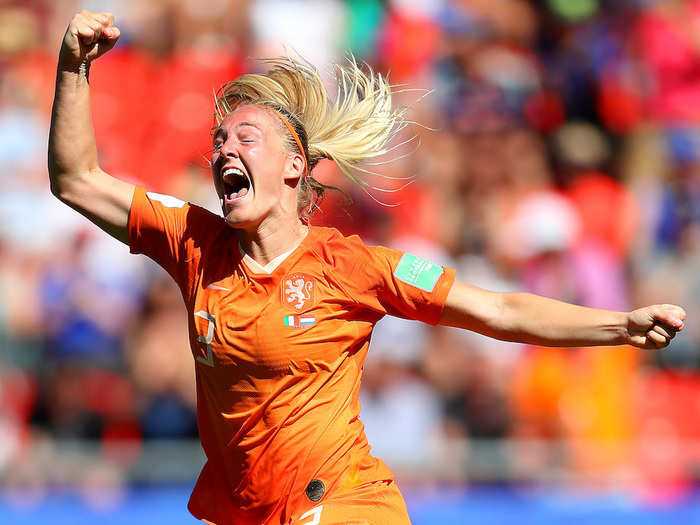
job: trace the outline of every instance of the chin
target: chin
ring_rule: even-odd
[[[234,213],[228,213],[230,214],[224,216],[225,221],[229,226],[238,228],[239,227],[243,226],[243,224],[247,221],[245,221]]]
[[[225,214],[224,217],[225,221],[230,227],[240,229],[247,229],[251,227],[255,227],[259,221],[253,218],[247,217],[238,210],[232,210]]]

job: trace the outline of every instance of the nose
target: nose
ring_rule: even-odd
[[[221,153],[223,157],[230,158],[238,158],[238,154],[233,143],[235,141],[227,140],[221,145]]]

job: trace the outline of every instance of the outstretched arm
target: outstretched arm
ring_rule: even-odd
[[[91,62],[111,49],[119,38],[119,31],[114,25],[114,17],[109,13],[94,13],[83,11],[73,18],[65,34],[60,52],[49,140],[48,165],[52,193],[119,240],[128,243],[127,222],[134,186],[112,177],[100,169],[90,112],[89,71]]]
[[[504,293],[492,292],[456,281],[449,293],[439,324],[467,329],[498,339],[547,346],[557,346],[561,347],[629,344],[641,348],[655,349],[667,346],[676,333],[683,328],[686,315],[683,309],[674,305],[653,305],[626,313],[582,307],[527,293]]]

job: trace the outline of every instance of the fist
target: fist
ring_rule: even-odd
[[[629,344],[640,348],[651,349],[658,349],[667,346],[676,333],[683,329],[686,313],[681,307],[667,304],[654,305],[632,311],[628,315],[628,324],[627,328]]]
[[[114,24],[114,14],[105,12],[97,13],[84,10],[74,16],[69,25],[64,37],[60,53],[60,61],[63,65],[74,68],[79,67],[81,63],[88,63],[110,50],[116,43],[120,35],[120,31]]]

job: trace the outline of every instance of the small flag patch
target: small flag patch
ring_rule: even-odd
[[[316,321],[315,317],[309,316],[290,315],[284,317],[284,326],[288,327],[299,328],[314,325]]]

